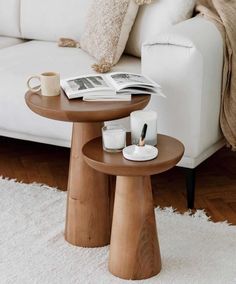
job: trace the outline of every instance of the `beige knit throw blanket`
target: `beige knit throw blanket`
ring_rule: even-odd
[[[221,32],[224,42],[224,62],[222,84],[222,96],[221,109],[220,120],[221,128],[226,139],[229,144],[233,150],[236,150],[236,0],[198,0],[198,4],[196,10],[205,18],[213,22]]]

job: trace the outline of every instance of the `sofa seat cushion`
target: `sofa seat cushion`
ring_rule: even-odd
[[[14,38],[8,37],[0,36],[0,49],[4,48],[18,44],[22,43],[25,41],[23,40],[18,38]]]
[[[90,67],[94,59],[82,50],[74,48],[61,48],[52,42],[30,41],[21,44],[0,50],[0,75],[1,79],[0,90],[0,136],[5,130],[23,134],[27,134],[27,140],[31,134],[33,140],[49,143],[54,139],[54,143],[60,145],[64,145],[59,141],[69,141],[71,133],[71,124],[64,122],[55,121],[41,117],[33,113],[26,105],[24,99],[25,92],[27,91],[26,82],[28,76],[41,73],[45,71],[55,71],[61,73],[61,78],[65,78],[84,74],[91,73]],[[140,72],[140,60],[131,56],[123,56],[119,62],[114,68],[114,71],[119,71]],[[48,137],[48,140],[44,139],[40,139],[40,137]]]

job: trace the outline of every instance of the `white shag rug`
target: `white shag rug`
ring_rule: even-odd
[[[230,226],[226,223],[214,223],[209,221],[204,212],[200,211],[193,216],[176,214],[170,207],[164,210],[156,209],[156,215],[163,267],[160,274],[148,280],[136,281],[125,281],[111,275],[107,268],[109,246],[101,248],[92,249],[75,247],[65,241],[63,235],[65,216],[66,193],[48,187],[35,184],[28,185],[0,178],[0,284],[37,284],[117,284],[123,283],[190,284],[227,284],[236,283],[236,226]]]

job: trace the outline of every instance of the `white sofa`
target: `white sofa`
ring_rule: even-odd
[[[152,39],[143,44],[141,59],[133,56],[123,55],[119,63],[114,67],[113,71],[143,72],[161,85],[167,98],[153,97],[147,108],[156,110],[159,118],[158,125],[158,132],[176,137],[185,144],[185,154],[178,166],[193,169],[221,147],[224,143],[219,126],[219,118],[221,95],[221,81],[223,58],[223,42],[220,34],[213,24],[201,18],[195,17],[171,27],[164,31],[155,35]],[[62,146],[70,146],[71,127],[69,123],[50,120],[36,115],[29,110],[24,101],[24,95],[26,91],[25,81],[29,75],[38,74],[44,71],[57,71],[64,78],[92,72],[90,66],[95,60],[80,49],[58,48],[56,42],[60,37],[80,38],[85,22],[85,16],[91,0],[52,0],[48,1],[30,0],[0,0],[0,135]]]

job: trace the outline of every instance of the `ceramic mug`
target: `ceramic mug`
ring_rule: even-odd
[[[30,91],[35,92],[37,92],[41,90],[41,94],[44,96],[56,96],[60,94],[60,76],[58,73],[52,72],[45,72],[39,75],[36,75],[29,77],[27,81],[27,85]],[[40,81],[40,86],[36,87],[31,87],[30,83],[32,79],[36,79]]]

